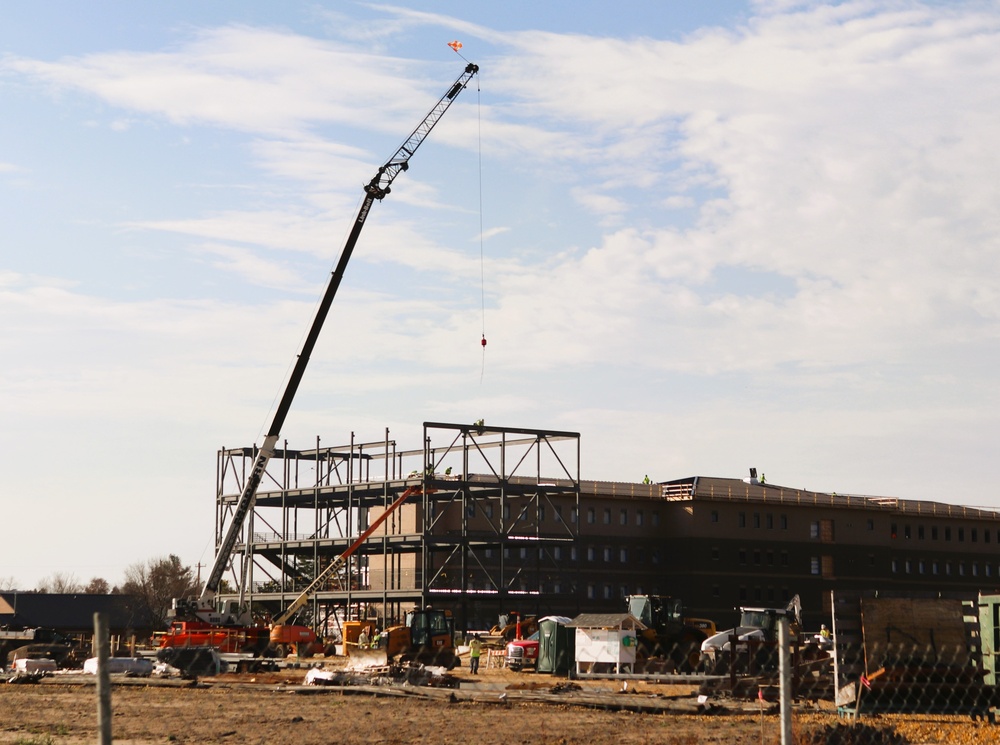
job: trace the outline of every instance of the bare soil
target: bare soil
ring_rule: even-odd
[[[721,701],[708,710],[698,708],[695,687],[656,685],[631,681],[624,692],[620,681],[575,681],[580,687],[553,693],[553,686],[568,684],[564,678],[492,669],[475,676],[457,670],[458,688],[398,686],[303,687],[305,669],[290,669],[275,673],[226,675],[200,681],[112,679],[113,741],[122,745],[165,743],[301,745],[407,743],[420,742],[504,745],[551,743],[640,743],[745,745],[780,742],[777,709],[758,702]],[[54,676],[34,685],[0,685],[0,744],[47,745],[97,742],[97,699],[92,676]],[[879,742],[942,743],[983,743],[1000,741],[1000,727],[958,717],[893,715],[866,719],[865,730],[878,731],[891,727],[906,740],[875,740]],[[803,743],[808,732],[825,732],[826,738],[809,742],[856,742],[842,737],[833,707],[806,705],[795,710],[795,728]]]

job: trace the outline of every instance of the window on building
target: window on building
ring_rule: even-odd
[[[494,516],[494,504],[487,504],[485,511],[487,518],[492,519]]]
[[[945,571],[945,575],[948,576],[952,575],[952,562],[950,561],[946,561],[944,567]]]
[[[894,573],[898,573],[898,560],[894,558],[894,559],[891,560],[891,572]]]
[[[918,540],[925,540],[925,528],[922,524],[917,527],[917,536]]]
[[[965,563],[963,562],[959,562],[958,565],[958,572],[959,576],[965,576]]]
[[[576,546],[570,546],[570,561],[577,561],[578,557],[578,552]]]
[[[754,591],[754,600],[759,602],[763,599],[761,590],[761,586],[755,586]]]
[[[720,557],[720,550],[717,546],[711,548],[711,560],[718,561]]]
[[[951,539],[951,527],[947,525],[944,529],[944,540],[946,541],[950,541]]]
[[[642,526],[644,521],[644,513],[642,509],[637,509],[635,513],[635,521],[636,526]]]
[[[986,577],[992,577],[992,566],[989,562],[983,564],[984,572]]]
[[[788,530],[788,518],[786,514],[780,514],[780,526],[782,530]]]
[[[821,571],[821,564],[819,556],[813,556],[810,560],[810,573],[813,575],[820,575]]]
[[[753,512],[753,528],[761,528],[761,515],[757,512]]]
[[[508,547],[504,547],[503,552],[503,558],[505,559],[509,559],[511,555],[510,552],[510,548]]]
[[[627,509],[620,509],[620,525],[624,526],[628,524],[628,514]]]
[[[965,538],[965,531],[964,527],[959,527],[957,531],[958,541],[960,542],[964,542]]]
[[[834,560],[832,555],[823,555],[821,561],[821,566],[822,576],[827,579],[834,579]]]
[[[904,570],[906,574],[908,574],[912,573],[912,564],[910,559],[906,559],[904,563]]]
[[[712,596],[717,598],[721,596],[721,592],[720,587],[719,585],[713,585],[712,588]]]
[[[874,531],[874,520],[870,518],[868,519],[867,520],[867,530],[872,531]]]
[[[557,581],[553,583],[553,593],[558,595],[562,593],[562,587],[561,582]]]
[[[938,530],[937,526],[931,526],[931,539],[936,541],[937,539],[938,541]]]
[[[774,529],[774,517],[773,513],[766,513],[766,525],[767,529]]]
[[[607,563],[611,561],[611,557],[612,551],[610,547],[604,547],[603,552],[603,560]]]
[[[895,523],[891,523],[890,530],[890,535],[891,539],[896,539],[897,537],[897,524]]]
[[[831,519],[822,519],[820,522],[820,540],[825,543],[830,543],[834,541],[834,521]]]
[[[978,562],[972,562],[971,567],[971,572],[973,577],[978,576],[979,572],[978,571]]]
[[[909,524],[905,524],[903,528],[903,537],[908,540],[912,537],[911,534],[911,527]]]
[[[660,564],[661,556],[659,549],[653,549],[651,553],[651,563],[655,565]]]
[[[745,565],[747,562],[747,555],[745,549],[740,549],[738,553],[739,563]]]
[[[738,527],[742,528],[746,528],[746,513],[742,511],[738,513]]]
[[[747,589],[744,585],[739,588],[739,601],[747,601]]]
[[[922,559],[918,561],[918,573],[922,575],[926,573],[925,561]]]
[[[475,503],[469,503],[466,507],[466,518],[475,518]]]
[[[619,558],[621,563],[628,563],[628,548],[621,548],[619,554]]]
[[[539,504],[537,508],[537,519],[538,523],[544,522],[545,518],[545,505]]]
[[[612,586],[609,584],[604,584],[604,599],[609,600],[612,598]]]
[[[562,506],[557,505],[555,508],[555,521],[559,524],[563,524],[563,510]]]
[[[578,513],[577,508],[574,507],[570,509],[570,521],[572,524],[576,524],[578,520]]]
[[[931,567],[931,573],[934,575],[938,575],[940,572],[940,563],[936,560],[932,560]]]
[[[869,562],[869,566],[874,567],[876,562],[874,554],[869,554],[868,557]]]
[[[522,547],[521,549],[520,547],[519,555],[521,559],[526,559],[527,557],[527,549],[526,547]]]
[[[719,523],[719,514],[718,510],[711,510],[710,515],[710,521],[713,523]]]
[[[758,549],[753,551],[753,558],[754,564],[759,566],[761,563],[761,551]]]
[[[654,511],[652,514],[652,524],[654,527],[658,527],[660,523],[660,515],[659,511]]]
[[[562,546],[555,546],[553,549],[553,556],[556,561],[561,560],[563,555]]]
[[[810,538],[815,539],[819,538],[820,532],[820,525],[818,521],[814,521],[810,523]]]
[[[971,528],[970,533],[970,538],[971,542],[977,542],[978,540],[978,532],[977,528]]]
[[[628,589],[627,585],[621,584],[619,590],[619,594],[622,599],[628,596]]]
[[[607,525],[611,525],[611,509],[606,507],[603,511],[603,524]]]
[[[991,537],[991,533],[990,529],[984,529],[983,533],[983,537],[984,543],[990,543]]]
[[[502,515],[504,520],[509,520],[511,512],[509,503],[503,506]]]
[[[493,557],[493,549],[491,548],[486,548],[484,551],[484,557],[488,559]]]
[[[775,601],[775,589],[772,585],[767,588],[767,601]]]
[[[781,551],[780,556],[780,561],[782,566],[789,566],[789,555],[787,551]]]
[[[774,566],[775,561],[774,558],[774,552],[769,549],[766,553],[766,561],[768,566]]]
[[[587,599],[594,599],[596,595],[595,590],[595,585],[591,583],[587,585]]]
[[[596,521],[596,517],[595,508],[589,507],[587,510],[587,524],[594,524]]]
[[[587,546],[587,561],[594,561],[596,557],[596,552],[594,546]]]

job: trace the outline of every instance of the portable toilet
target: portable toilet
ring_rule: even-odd
[[[567,617],[561,616],[546,616],[539,620],[539,649],[537,667],[537,672],[555,674],[568,673],[574,663],[575,631],[565,626],[572,620]]]

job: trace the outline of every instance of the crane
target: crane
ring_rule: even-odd
[[[458,95],[479,71],[477,64],[469,63],[452,85],[397,150],[377,171],[370,181],[363,187],[364,197],[336,266],[332,273],[309,330],[266,434],[233,512],[230,524],[217,550],[216,556],[200,594],[197,598],[173,599],[174,617],[186,617],[214,624],[235,624],[240,621],[231,613],[220,613],[216,607],[216,598],[222,577],[237,544],[245,521],[254,504],[258,488],[270,460],[274,454],[282,427],[360,234],[375,201],[380,201],[388,195],[395,178],[409,167],[409,160]],[[343,555],[330,567],[347,558]],[[328,567],[326,577],[334,570]]]

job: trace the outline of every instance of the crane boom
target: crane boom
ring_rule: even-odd
[[[391,185],[400,172],[407,170],[409,160],[457,96],[480,68],[470,62],[462,73],[388,161],[380,167],[369,183],[364,186],[365,195],[337,264],[333,271],[310,328],[294,366],[283,394],[232,515],[230,524],[218,548],[215,560],[197,602],[197,610],[211,611],[224,572],[237,543],[245,520],[254,503],[257,491],[269,461],[274,454],[280,432],[326,317],[334,299],[359,236],[375,200],[381,200],[389,194]],[[186,604],[175,601],[175,609]]]

